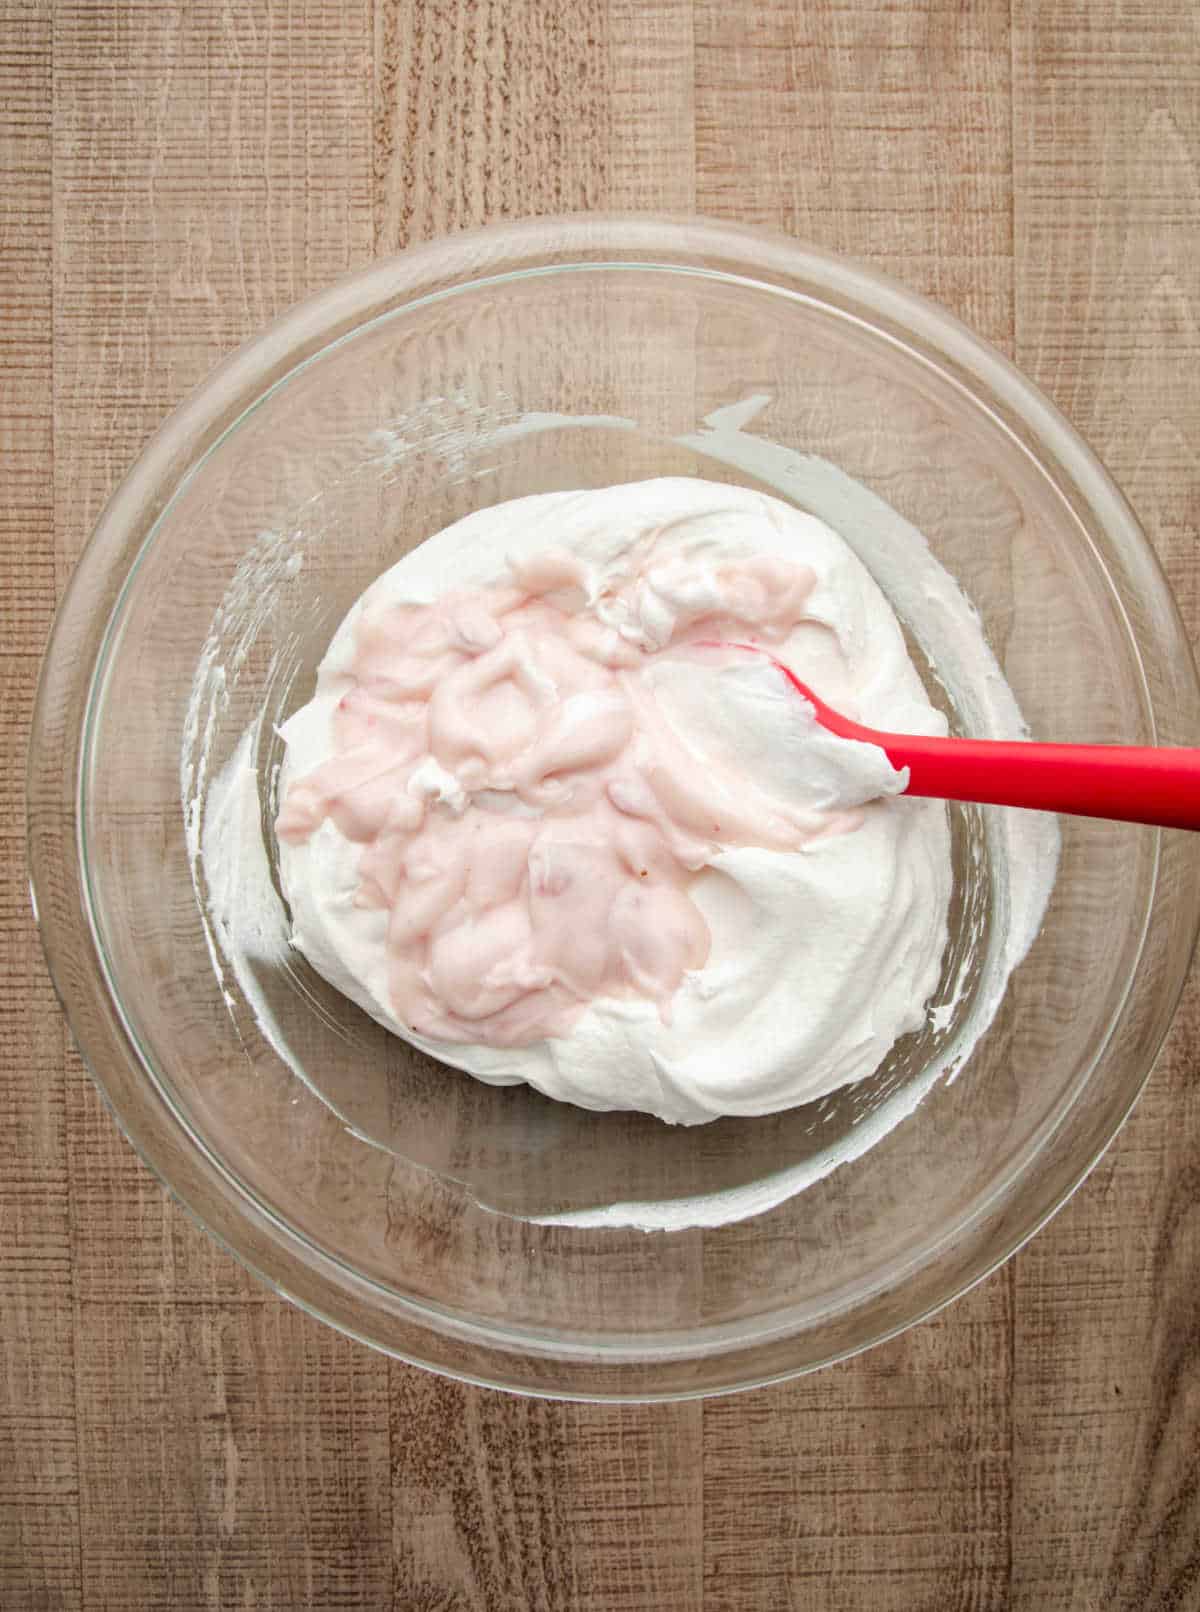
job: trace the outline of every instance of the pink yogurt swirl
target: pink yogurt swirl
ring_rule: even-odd
[[[649,997],[669,1023],[672,997],[687,972],[704,966],[711,946],[707,924],[689,892],[697,873],[720,849],[741,845],[793,851],[819,836],[850,831],[862,820],[858,810],[795,810],[696,754],[657,708],[648,671],[664,656],[712,656],[696,642],[729,636],[777,644],[801,621],[816,578],[808,567],[769,555],[732,560],[705,572],[704,587],[649,544],[633,555],[622,575],[591,598],[585,565],[562,549],[512,565],[512,584],[446,594],[433,604],[382,604],[365,610],[356,623],[354,658],[340,679],[331,757],[308,774],[288,779],[275,830],[282,841],[301,845],[327,819],[360,850],[355,904],[387,912],[388,989],[396,1019],[424,1038],[514,1047],[567,1032],[584,1006],[601,997]],[[653,620],[657,597],[669,598],[659,642],[647,649],[621,631],[622,621]]]

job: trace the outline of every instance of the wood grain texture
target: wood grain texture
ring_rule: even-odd
[[[1011,1548],[1010,1285],[1001,1277],[983,1285],[935,1320],[851,1362],[746,1400],[720,1399],[706,1406],[704,1449],[705,1521],[705,1608],[717,1612],[770,1606],[906,1612],[911,1608],[1006,1606]]]
[[[0,597],[4,630],[0,642],[0,716],[4,764],[0,779],[0,1291],[0,1607],[80,1608],[79,1499],[72,1334],[72,1258],[64,1083],[64,1031],[44,968],[29,906],[24,860],[23,763],[41,649],[48,633],[56,593],[52,495],[51,186],[51,19],[48,7],[14,0],[0,6]]]
[[[300,1316],[254,1283],[169,1201],[120,1138],[65,1038],[25,908],[20,774],[37,664],[54,602],[107,494],[163,414],[223,355],[294,299],[383,250],[496,217],[593,207],[698,210],[784,228],[899,273],[1013,353],[1091,438],[1129,492],[1200,635],[1200,334],[1200,14],[1191,0],[981,0],[811,0],[246,0],[0,0],[0,552],[5,769],[0,814],[0,1608],[536,1609],[1044,1609],[1200,1607],[1199,996],[1191,992],[1139,1113],[1072,1204],[1012,1265],[932,1322],[844,1366],[754,1396],[659,1408],[552,1405],[475,1390],[382,1361]]]
[[[488,0],[420,5],[383,0],[376,11],[376,240],[379,250],[395,250],[440,232],[506,217],[604,207],[690,211],[693,203],[691,7],[682,0],[589,0],[549,7],[536,0]],[[500,1612],[667,1607],[689,1612],[702,1606],[702,1411],[698,1404],[658,1409],[568,1405],[516,1399],[434,1379],[397,1364],[392,1367],[393,1606]]]
[[[702,1499],[698,1405],[603,1407],[518,1399],[464,1386],[404,1368],[392,1381],[393,1606],[468,1609],[472,1612],[556,1612],[560,1608],[621,1612],[660,1607],[692,1612],[702,1607]]]
[[[772,3],[747,10],[705,0],[696,6],[697,204],[700,210],[787,229],[824,247],[865,258],[947,304],[1004,348],[1012,339],[1010,43],[1005,5],[960,6],[939,0],[895,7],[829,4],[807,9]],[[705,1606],[726,1610],[749,1607],[894,1608],[1003,1606],[1011,1551],[1012,1272],[1004,1272],[929,1327],[809,1381],[767,1396],[755,1415],[731,1400],[705,1408]]]
[[[605,208],[691,211],[694,203],[692,8],[689,0],[576,0],[551,6],[540,0],[378,0],[375,19],[376,65],[374,128],[377,250],[391,251],[437,234],[504,218]]]
[[[827,248],[869,261],[946,304],[1001,348],[1010,344],[1012,315],[1010,30],[1007,0],[965,5],[933,0],[881,5],[835,0],[804,6],[774,0],[743,8],[718,0],[698,0],[695,10],[697,207],[700,211],[785,230]]]
[[[99,5],[65,0],[54,8],[54,496],[60,584],[113,486],[152,429],[213,364],[282,308],[370,257],[373,234],[370,168],[371,19],[369,5],[339,0],[291,0],[290,4]],[[92,1609],[327,1606],[377,1608],[388,1584],[387,1365],[290,1313],[209,1242],[139,1165],[73,1058],[66,1126],[71,1185],[82,1605]]]
[[[387,1374],[383,1361],[276,1300],[263,1304],[175,1302],[167,1293],[158,1304],[84,1300],[77,1313],[83,1591],[85,1607],[188,1609],[238,1607],[376,1608],[386,1604],[390,1580]]]
[[[1068,1],[1050,8],[1025,0],[1016,7],[1014,95],[1018,362],[1067,412],[1111,468],[1138,512],[1172,580],[1194,643],[1200,630],[1200,461],[1200,277],[1196,256],[1200,203],[1200,13],[1190,0],[1154,5]],[[1200,1101],[1196,1080],[1200,1000],[1194,982],[1148,1089],[1131,1122],[1080,1194],[1018,1260],[1014,1376],[1015,1603],[1026,1607],[1175,1609],[1200,1606]]]

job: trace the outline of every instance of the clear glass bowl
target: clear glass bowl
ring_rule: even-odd
[[[1116,1132],[1145,1080],[1182,988],[1198,924],[1197,840],[1118,824],[1064,820],[1061,868],[1042,932],[970,1060],[872,1148],[780,1205],[730,1225],[670,1232],[539,1224],[533,1217],[615,1201],[680,1197],[758,1181],[811,1157],[944,1051],[932,1035],[901,1045],[878,1081],[831,1109],[677,1130],[638,1116],[589,1114],[521,1089],[493,1090],[403,1048],[300,965],[219,971],[197,896],[180,769],[200,800],[249,723],[267,823],[275,722],[301,701],[332,629],[360,589],[405,550],[471,508],[522,494],[672,473],[744,482],[811,504],[810,455],[836,466],[916,525],[974,602],[1036,737],[1093,742],[1188,743],[1200,732],[1197,678],[1179,619],[1148,545],[1113,483],[1067,424],[1004,360],[942,311],[867,271],[769,235],[695,221],[591,217],[526,223],[452,237],[380,264],[296,308],[230,360],[161,428],[107,508],[63,603],[42,676],[28,786],[33,887],[50,965],[79,1045],[133,1145],[207,1228],[274,1288],[336,1326],[398,1356],[474,1380],[537,1393],[634,1399],[699,1394],[765,1382],[844,1357],[922,1318],[994,1268],[1062,1203]],[[968,910],[987,927],[995,892],[987,814],[960,813],[956,946]]]

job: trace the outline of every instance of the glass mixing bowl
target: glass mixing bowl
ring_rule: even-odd
[[[147,1162],[212,1233],[275,1289],[346,1332],[413,1362],[513,1390],[587,1397],[675,1397],[761,1383],[844,1357],[926,1316],[1009,1256],[1066,1198],[1118,1129],[1145,1080],[1183,985],[1196,933],[1200,841],[1116,823],[1064,819],[1060,870],[1041,933],[968,1061],[855,1160],[821,1171],[855,1126],[913,1091],[953,1044],[957,1021],[904,1040],[872,1082],[812,1110],[688,1129],[555,1104],[524,1088],[490,1089],[399,1044],[255,928],[257,904],[275,899],[268,860],[232,877],[241,900],[215,925],[197,847],[210,824],[214,785],[232,754],[254,769],[253,825],[268,851],[276,723],[305,699],[330,632],[363,586],[420,540],[471,509],[522,494],[678,473],[765,487],[861,538],[835,493],[857,485],[918,528],[973,601],[1036,738],[1178,745],[1200,732],[1197,677],[1177,613],[1145,538],[1104,470],[1059,415],[1006,362],[945,313],[874,274],[776,237],[706,222],[592,217],[524,223],[453,237],[379,264],[291,311],[225,364],[158,432],[107,508],[64,600],[46,661],[33,734],[29,794],[33,886],[48,958],[77,1040],[118,1119]],[[949,967],[986,982],[1000,928],[994,816],[955,812],[957,886]],[[732,1187],[769,1206],[734,1223],[669,1231],[542,1222],[603,1204],[686,1199]],[[884,591],[905,568],[904,538],[874,550]],[[930,684],[960,728],[970,722],[969,690]],[[936,631],[912,634],[918,663],[937,660]],[[770,1208],[784,1171],[814,1179]]]

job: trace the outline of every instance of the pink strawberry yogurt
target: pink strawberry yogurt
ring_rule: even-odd
[[[488,1080],[522,1080],[590,1107],[640,1107],[683,1122],[784,1106],[871,1072],[899,1034],[920,1024],[940,970],[950,886],[948,833],[941,803],[895,799],[905,784],[880,751],[825,734],[767,660],[711,648],[722,636],[762,644],[841,708],[881,725],[941,732],[886,601],[830,529],[771,498],[706,482],[664,481],[526,499],[477,513],[422,545],[367,590],[333,640],[312,701],[282,728],[287,750],[276,829],[295,945],[325,974],[397,1033]]]

